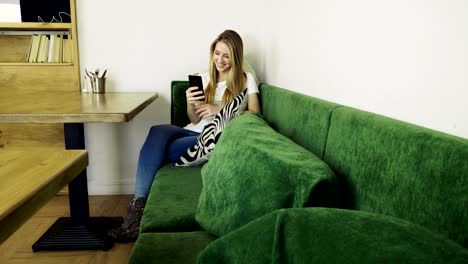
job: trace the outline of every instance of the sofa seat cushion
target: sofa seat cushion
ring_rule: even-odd
[[[328,201],[316,195],[319,192],[326,193],[323,188],[328,187],[335,177],[327,165],[313,154],[272,129],[259,115],[247,114],[233,119],[226,127],[209,162],[202,169],[203,188],[201,192],[196,214],[196,219],[205,230],[217,236],[221,236],[253,220],[277,209],[295,207],[302,207],[312,205],[323,205]]]
[[[201,190],[202,184],[200,171],[202,167],[176,167],[172,164],[168,164],[160,169],[155,178],[145,208],[140,228],[140,232],[161,232],[184,231],[196,231],[201,229],[195,219],[195,215],[197,204]]]
[[[254,221],[218,239],[201,252],[197,263],[369,263],[468,263],[468,251],[456,243],[417,225],[396,218],[359,211],[325,208],[295,208],[278,210]]]
[[[195,263],[197,255],[210,243],[216,239],[216,238],[204,231],[197,231],[193,232],[161,233],[147,233],[141,234],[135,244],[129,260],[129,263],[139,264],[160,263],[170,264]]]

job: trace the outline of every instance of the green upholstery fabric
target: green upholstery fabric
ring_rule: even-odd
[[[145,233],[141,234],[135,244],[130,258],[128,263],[135,264],[146,264],[155,263],[162,264],[176,264],[195,263],[197,254],[202,250],[216,238],[204,231],[198,231],[196,232],[159,233]]]
[[[334,178],[333,173],[327,165],[313,154],[272,129],[260,116],[253,114],[246,114],[231,120],[225,128],[208,163],[203,166],[202,171],[203,188],[201,192],[196,214],[196,219],[205,230],[217,236],[221,236],[247,223],[256,218],[280,208],[299,207],[307,206],[311,195],[316,200],[310,201],[318,206],[329,201],[323,201],[314,192],[322,192],[321,188],[328,187]]]
[[[460,138],[374,114],[346,107],[340,107],[334,111],[331,124],[324,160],[334,171],[349,191],[346,195],[347,207],[401,218],[423,226],[437,233],[443,234],[468,248],[468,140]]]
[[[260,84],[261,107],[264,118],[275,130],[289,138],[296,143],[314,153],[317,157],[322,158],[324,152],[332,111],[339,105],[329,102],[266,84]]]
[[[167,232],[176,231],[178,232],[202,230],[195,220],[195,214],[199,196],[202,186],[200,171],[202,167],[188,167],[190,168],[175,167],[172,163],[161,168],[157,174],[153,183],[144,212],[140,227],[140,232]]]
[[[424,228],[405,221],[390,217],[357,211],[322,208],[302,208],[300,209],[285,209],[276,211],[254,221],[220,238],[209,245],[200,254],[197,259],[197,263],[239,263],[273,264],[302,263],[468,263],[468,251],[456,243],[432,232]]]
[[[465,251],[457,247],[456,242],[468,249],[468,186],[468,153],[467,140],[458,138],[380,116],[341,106],[262,83],[260,87],[262,110],[265,120],[279,132],[323,159],[332,168],[342,184],[342,207],[363,210],[357,211],[317,208],[291,209],[278,211],[256,219],[215,241],[199,257],[200,263],[340,263],[468,263]],[[216,238],[203,231],[195,219],[196,209],[202,186],[201,168],[178,168],[168,164],[160,170],[152,187],[141,225],[141,233],[132,253],[130,263],[194,263],[196,255]],[[188,81],[174,81],[171,85],[171,123],[180,126],[187,125],[185,90],[188,86]],[[335,185],[323,180],[314,190],[307,205],[314,206],[334,206],[332,202],[336,195]],[[233,160],[218,166],[231,166],[239,160],[238,155],[225,160]],[[255,180],[264,176],[263,168],[258,166]],[[240,206],[250,205],[252,198],[240,201]],[[269,141],[263,137],[259,139],[273,145],[284,140]],[[250,188],[231,190],[229,193],[243,193]],[[266,150],[254,154],[265,159]],[[257,211],[243,220],[253,219]],[[443,240],[450,237],[454,242]],[[292,194],[287,202],[292,203]],[[271,202],[265,197],[267,206]]]
[[[186,96],[185,92],[189,85],[188,81],[172,81],[171,84],[171,124],[181,127],[183,127],[190,123],[187,113]]]

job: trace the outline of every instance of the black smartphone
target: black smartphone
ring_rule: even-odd
[[[203,85],[202,81],[202,77],[199,75],[190,75],[188,76],[189,80],[189,87],[197,87],[197,90],[195,91],[200,91],[203,93],[197,96],[205,95],[204,94]],[[199,100],[202,101],[204,101],[204,99]]]

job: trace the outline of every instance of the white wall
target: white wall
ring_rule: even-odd
[[[109,69],[108,91],[157,91],[161,97],[131,122],[120,124],[88,124],[86,128],[87,146],[90,157],[88,172],[90,194],[132,193],[138,153],[150,125],[169,122],[170,80],[185,79],[187,74],[207,68],[208,47],[214,37],[226,28],[237,30],[244,39],[247,57],[262,81],[316,97],[378,113],[463,137],[468,139],[468,48],[468,2],[463,0],[352,0],[326,0],[256,1],[240,0],[233,3],[206,0],[192,1],[153,1],[79,0],[77,4],[81,66],[90,68],[101,66]]]
[[[275,15],[270,25],[265,53],[265,78],[267,82],[306,94],[357,108],[370,111],[463,137],[468,139],[468,1],[458,0],[394,0],[390,1],[374,0],[330,0],[314,1],[298,0],[296,1],[276,1]]]
[[[0,22],[21,22],[21,16],[19,0],[0,0]]]
[[[246,56],[251,65],[259,71],[261,78],[262,66],[262,49],[264,38],[264,25],[261,18],[264,1],[255,2],[246,0],[237,0],[234,5],[227,5],[221,1],[200,0],[196,1],[163,1],[141,0],[137,1],[109,0],[92,1],[88,0],[78,0],[77,12],[80,59],[82,68],[104,67],[108,69],[106,89],[110,91],[129,92],[158,92],[160,97],[132,121],[128,123],[118,124],[87,124],[85,128],[87,149],[89,150],[90,163],[88,169],[89,190],[90,194],[132,193],[139,150],[151,125],[170,122],[170,81],[186,79],[188,74],[208,69],[209,46],[214,38],[225,29],[233,29],[240,33],[244,41]]]

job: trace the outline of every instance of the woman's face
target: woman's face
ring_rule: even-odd
[[[221,73],[226,73],[230,70],[231,66],[231,59],[229,55],[229,48],[224,42],[220,41],[216,44],[213,56],[213,62],[215,65],[217,70]]]

